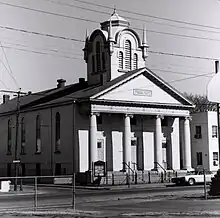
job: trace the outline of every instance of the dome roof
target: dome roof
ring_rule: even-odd
[[[125,28],[129,27],[129,22],[125,19],[120,16],[116,13],[116,9],[114,9],[114,11],[111,16],[108,20],[101,23],[101,29],[105,30],[109,29],[108,28],[111,20],[112,27],[116,26],[127,27]]]
[[[111,19],[112,23],[114,21],[118,21],[127,22],[127,23],[129,22],[120,16],[118,14],[116,11],[116,9],[114,9],[114,11],[111,16],[108,20],[109,22]]]

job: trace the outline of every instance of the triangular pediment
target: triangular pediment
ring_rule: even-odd
[[[144,68],[145,69],[135,73],[128,78],[125,79],[104,90],[92,97],[93,99],[100,100],[127,102],[141,103],[154,104],[159,105],[157,104],[166,105],[193,106],[190,102],[179,93],[148,69]]]

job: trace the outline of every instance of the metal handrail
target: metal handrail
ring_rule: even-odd
[[[153,162],[155,163],[162,169],[163,169],[164,172],[166,173],[166,172],[165,168],[161,166],[158,162]]]
[[[124,164],[131,170],[133,174],[135,173],[133,169],[125,162],[121,162]]]

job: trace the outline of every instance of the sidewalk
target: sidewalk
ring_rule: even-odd
[[[145,189],[158,188],[164,188],[168,186],[172,186],[175,184],[171,183],[155,183],[147,184],[149,183],[145,183],[141,184],[130,184],[130,186],[126,185],[110,185],[92,186],[75,186],[76,189],[80,189],[97,190],[113,190],[134,189],[140,189],[147,188]],[[39,187],[49,187],[66,188],[72,188],[72,186],[70,185],[63,185],[45,184],[40,184]]]

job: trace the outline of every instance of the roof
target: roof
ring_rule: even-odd
[[[80,101],[81,100],[87,100],[89,101],[95,99],[95,95],[97,95],[103,92],[107,92],[112,89],[128,81],[141,74],[143,74],[147,78],[160,87],[172,96],[177,99],[185,106],[189,107],[193,107],[193,104],[179,92],[154,73],[148,68],[140,68],[126,73],[108,82],[103,85],[99,84],[88,86],[88,82],[81,83],[77,83],[66,86],[62,88],[58,88],[50,89],[40,92],[31,94],[30,95],[22,96],[20,100],[20,106],[21,110],[24,109],[33,108],[37,106],[49,106],[55,104],[63,103],[76,100]],[[16,111],[17,103],[17,97],[11,100],[4,104],[0,105],[0,115]]]
[[[114,11],[110,18],[109,17],[108,21],[119,21],[128,22],[128,21],[117,14],[116,9],[115,8]]]
[[[107,91],[115,86],[119,85],[121,83],[125,82],[129,79],[131,79],[136,76],[140,75],[141,73],[145,75],[148,79],[152,81],[159,86],[164,90],[169,93],[169,94],[184,104],[182,105],[193,107],[193,104],[178,91],[171,86],[162,79],[159,77],[149,69],[147,68],[142,68],[131,71],[130,71],[108,82],[103,85],[100,84],[89,86],[83,89],[81,89],[75,92],[57,99],[55,99],[43,105],[46,105],[62,103],[69,101],[78,100],[91,100],[93,96],[94,96],[102,92],[107,92]]]

